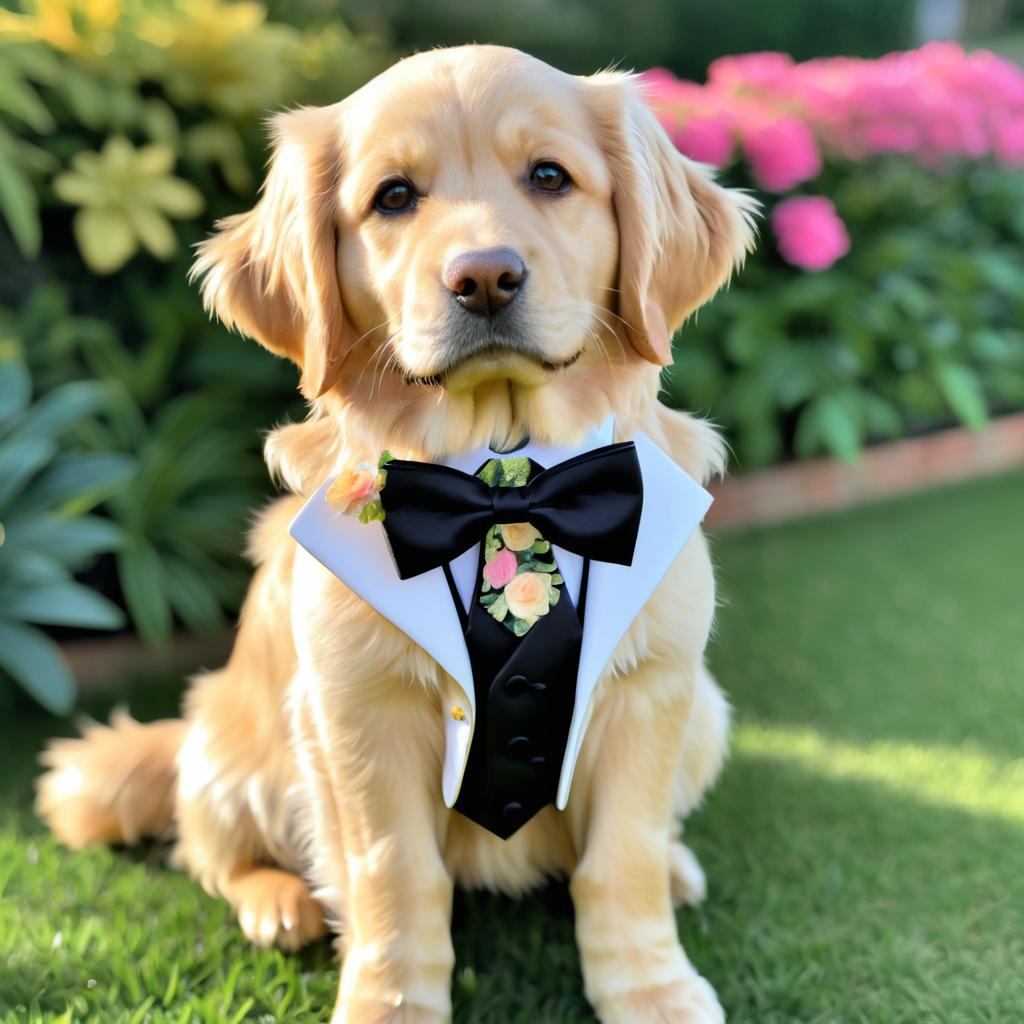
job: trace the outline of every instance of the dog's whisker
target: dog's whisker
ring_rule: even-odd
[[[386,326],[389,321],[385,320],[367,330],[347,348],[341,359],[341,366],[342,368],[354,350],[369,336],[381,328]]]
[[[393,347],[392,343],[397,334],[393,333],[387,336],[365,363],[354,385],[354,390],[359,388],[366,373],[383,355],[389,352]],[[386,321],[371,330],[376,330],[386,325]]]

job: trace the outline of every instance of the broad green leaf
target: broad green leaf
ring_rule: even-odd
[[[859,401],[861,408],[861,417],[866,433],[876,437],[898,437],[903,430],[903,421],[899,411],[893,404],[872,392],[862,391],[859,396]]]
[[[802,274],[791,280],[775,297],[779,312],[790,314],[807,312],[830,308],[835,302],[852,288],[856,288],[856,282],[851,276],[837,269],[816,273]]]
[[[926,318],[933,308],[933,299],[927,288],[914,278],[898,273],[892,273],[885,276],[881,281],[883,289],[891,296],[904,313],[916,321],[920,321]]]
[[[125,619],[119,608],[100,594],[77,582],[64,580],[23,587],[0,589],[0,618],[29,622],[41,625],[67,626],[105,630],[121,628]]]
[[[192,160],[216,164],[230,187],[236,192],[243,193],[251,188],[252,176],[246,157],[243,142],[237,131],[225,121],[210,121],[195,126],[188,131],[184,140],[185,155]]]
[[[102,88],[96,80],[73,65],[66,62],[62,66],[62,74],[63,80],[61,94],[77,119],[90,128],[98,129],[102,126],[106,115],[104,95]]]
[[[148,642],[155,644],[165,644],[170,638],[172,623],[171,611],[166,592],[165,571],[158,552],[149,542],[133,537],[118,554],[118,572],[125,601],[137,631]]]
[[[737,319],[726,331],[724,342],[727,353],[737,363],[745,365],[755,360],[771,345],[777,344],[783,339],[778,327],[768,316],[765,307],[759,307]]]
[[[68,570],[58,562],[46,555],[29,550],[12,550],[3,547],[3,527],[0,523],[0,579],[8,583],[25,584],[46,583],[71,579]]]
[[[48,556],[73,571],[85,567],[101,554],[117,550],[124,543],[124,533],[121,527],[106,519],[91,515],[84,515],[69,519],[51,514],[31,516],[25,519],[7,521],[7,543],[19,550],[27,550]]]
[[[10,153],[0,149],[0,210],[22,255],[27,259],[33,259],[38,255],[41,245],[41,226],[36,192],[31,180],[22,167],[12,159]]]
[[[0,444],[0,509],[8,509],[32,477],[53,458],[57,449],[55,444],[47,438],[27,437],[13,437]]]
[[[968,365],[946,361],[937,363],[934,367],[934,373],[936,384],[950,407],[957,416],[966,426],[975,431],[984,429],[988,423],[988,411],[984,395],[976,373]]]
[[[861,429],[853,405],[837,393],[828,393],[813,400],[805,409],[798,420],[794,442],[797,452],[803,457],[807,457],[822,449],[846,461],[855,461],[859,454],[861,441]]]
[[[757,468],[770,464],[778,459],[783,447],[776,419],[768,414],[739,423],[735,449],[735,460],[737,467],[745,470]]]
[[[1024,336],[1020,331],[1009,329],[1000,330],[983,328],[975,331],[968,337],[968,346],[971,354],[986,362],[1000,365],[1014,363],[1024,351]]]
[[[22,78],[12,73],[4,66],[0,64],[0,109],[18,119],[38,133],[45,134],[52,132],[55,127],[54,119],[34,88]]]
[[[200,635],[214,633],[223,626],[223,614],[219,603],[209,584],[200,572],[184,560],[172,556],[164,559],[166,591],[172,608],[189,630]]]
[[[9,342],[0,343],[0,427],[12,420],[27,407],[31,397],[32,388],[30,375],[15,346]]]
[[[46,44],[41,42],[37,44],[22,43],[5,49],[4,58],[21,71],[28,78],[41,84],[51,84],[59,80],[61,65],[54,51]]]
[[[31,438],[49,440],[55,439],[78,422],[103,408],[108,399],[109,393],[106,385],[98,381],[77,381],[62,385],[39,400],[21,417],[12,435],[21,438]]]
[[[145,101],[141,114],[141,122],[143,131],[154,141],[173,147],[177,145],[180,133],[177,118],[172,107],[163,100],[158,98],[152,98]]]
[[[135,472],[136,463],[132,457],[117,453],[93,452],[74,452],[58,456],[32,482],[18,500],[13,510],[15,515],[41,511],[65,504],[63,511],[87,511],[125,485]]]
[[[67,714],[73,707],[76,689],[73,676],[56,643],[39,630],[17,623],[0,621],[0,666],[28,693],[47,709],[56,714]]]
[[[109,125],[119,130],[126,130],[134,128],[140,117],[143,102],[140,94],[133,88],[125,83],[108,81],[106,99]]]
[[[85,207],[76,214],[73,223],[74,234],[84,261],[95,273],[110,274],[121,268],[136,253],[138,242],[127,218],[121,210],[98,207]]]

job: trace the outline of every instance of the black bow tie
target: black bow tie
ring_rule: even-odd
[[[631,563],[642,509],[643,487],[639,461],[632,441],[591,450],[545,470],[523,487],[491,487],[478,477],[441,465],[393,459],[386,465],[387,479],[380,498],[386,514],[383,523],[400,578],[410,578],[451,561],[481,540],[492,524],[530,522],[549,542],[591,559],[627,565]]]

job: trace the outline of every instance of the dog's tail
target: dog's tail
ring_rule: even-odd
[[[81,738],[52,740],[39,759],[49,769],[37,781],[36,812],[46,821],[57,838],[74,849],[97,843],[134,843],[144,836],[163,837],[170,834],[174,811],[178,752],[185,738],[185,720],[162,720],[142,725],[121,709],[111,715],[109,726],[90,721],[83,726]]]

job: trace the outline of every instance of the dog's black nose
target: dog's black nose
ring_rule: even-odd
[[[442,280],[458,302],[469,312],[479,315],[491,315],[507,305],[514,298],[526,277],[526,268],[520,256],[510,247],[499,247],[491,249],[465,252],[451,259],[442,271]]]

